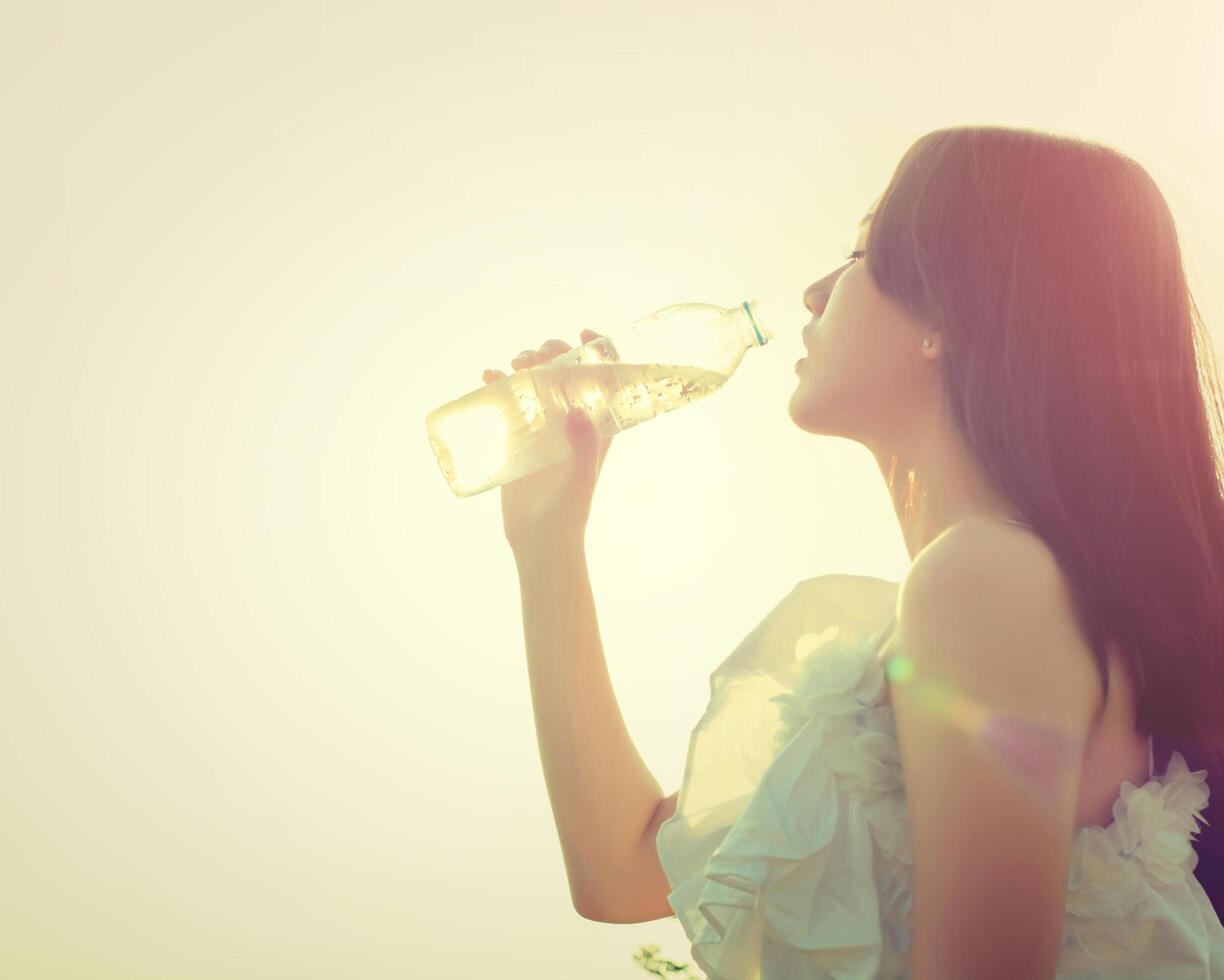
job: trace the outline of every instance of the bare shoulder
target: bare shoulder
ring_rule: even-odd
[[[955,524],[936,537],[917,557],[911,566],[908,578],[919,569],[974,561],[997,566],[1000,573],[1013,568],[1020,573],[1029,570],[1034,563],[1045,564],[1049,570],[1057,570],[1057,563],[1052,551],[1043,539],[1033,531],[995,519],[983,517],[969,519]]]
[[[979,598],[1016,605],[1054,599],[1059,593],[1069,600],[1070,592],[1054,553],[1037,534],[1010,524],[988,519],[972,519],[953,526],[937,537],[917,556],[900,585],[898,600],[900,606],[906,594],[911,595],[910,612],[916,611],[912,598],[919,597],[925,602],[936,599],[938,609],[948,600],[966,605],[966,612],[977,607]]]
[[[897,641],[907,656],[920,656],[930,672],[954,671],[962,683],[973,683],[996,697],[1006,695],[1013,708],[1029,713],[1051,713],[1065,721],[1069,714],[1094,716],[1101,703],[1096,663],[1078,622],[1070,585],[1052,550],[1036,533],[1001,521],[984,519],[963,522],[946,531],[918,555],[901,584],[897,601]]]

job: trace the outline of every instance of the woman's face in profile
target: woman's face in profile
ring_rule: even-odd
[[[810,433],[841,436],[867,442],[885,438],[917,413],[929,407],[933,384],[938,385],[935,357],[939,348],[939,332],[920,325],[901,307],[878,290],[869,273],[870,263],[869,234],[874,205],[860,223],[854,242],[854,256],[804,289],[803,304],[813,317],[802,333],[807,356],[797,369],[796,387],[789,402],[789,414],[797,426]],[[924,336],[933,340],[931,349],[921,347]]]

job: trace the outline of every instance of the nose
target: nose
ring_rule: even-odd
[[[827,292],[822,291],[820,283],[813,283],[803,292],[803,303],[808,312],[814,315],[821,315],[828,298]]]
[[[832,272],[808,286],[803,293],[803,302],[806,309],[815,316],[823,315],[824,310],[834,286],[841,275],[852,263],[848,262],[842,265]]]

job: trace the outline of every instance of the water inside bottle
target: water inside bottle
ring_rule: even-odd
[[[609,363],[543,364],[481,388],[436,410],[427,420],[431,442],[445,476],[456,495],[467,496],[501,485],[569,456],[571,451],[563,422],[571,407],[580,407],[590,416],[601,439],[710,395],[725,383],[729,375],[689,365],[631,364]]]

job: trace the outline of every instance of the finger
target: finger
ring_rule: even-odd
[[[504,373],[495,369],[486,369],[483,373],[482,378],[487,383],[491,383],[496,381],[505,377]]]
[[[511,362],[512,366],[516,366],[516,370],[520,368],[528,368],[545,362],[571,349],[564,341],[553,339],[545,342],[537,351],[523,351],[516,359]]]

